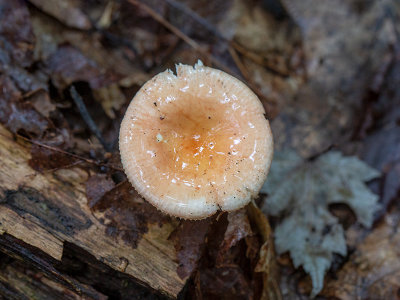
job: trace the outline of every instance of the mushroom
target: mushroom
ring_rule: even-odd
[[[144,84],[130,103],[121,125],[119,143],[122,164],[129,180],[140,195],[161,211],[171,215],[187,219],[201,219],[213,214],[218,210],[231,211],[241,208],[257,195],[267,176],[273,153],[273,142],[269,124],[264,115],[265,111],[257,96],[242,82],[224,72],[204,66],[200,60],[194,67],[181,64],[176,66],[176,76],[170,70],[160,73]]]

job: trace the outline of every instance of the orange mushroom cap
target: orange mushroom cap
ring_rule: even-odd
[[[187,219],[200,219],[212,215],[218,210],[231,211],[241,208],[257,195],[266,178],[271,163],[273,151],[273,143],[269,123],[264,116],[265,111],[257,96],[242,82],[226,73],[212,68],[206,67],[199,61],[194,67],[180,64],[176,66],[177,76],[168,70],[157,75],[143,85],[130,103],[121,125],[119,142],[122,164],[129,180],[137,191],[148,201],[160,210],[171,215]]]

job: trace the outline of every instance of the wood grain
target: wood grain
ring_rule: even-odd
[[[55,260],[61,260],[64,242],[69,242],[83,249],[105,264],[117,270],[132,276],[137,280],[170,297],[176,297],[183,287],[185,280],[180,278],[177,273],[177,260],[173,242],[167,238],[177,225],[177,221],[173,221],[161,224],[148,224],[148,230],[139,241],[135,249],[120,238],[111,236],[106,233],[106,226],[96,218],[88,207],[85,191],[85,183],[89,174],[79,168],[65,169],[39,174],[29,167],[28,162],[30,155],[30,145],[21,141],[16,141],[13,135],[0,125],[0,234],[6,233],[42,251]]]

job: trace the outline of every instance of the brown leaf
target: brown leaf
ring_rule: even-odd
[[[104,195],[106,193],[115,187],[115,184],[111,178],[104,174],[96,174],[90,177],[89,177],[87,181],[86,182],[86,193],[88,204],[88,206],[92,209]]]
[[[49,94],[44,90],[38,90],[31,93],[29,96],[25,96],[25,101],[29,101],[37,111],[41,113],[44,117],[49,118],[52,112],[56,111],[56,105],[55,105],[51,102]]]
[[[367,162],[376,168],[382,171],[383,175],[382,182],[373,184],[373,188],[381,193],[382,197],[382,203],[385,208],[390,204],[400,191],[400,136],[399,132],[400,128],[400,92],[398,88],[400,84],[400,55],[393,63],[391,70],[385,78],[386,82],[378,100],[371,109],[371,114],[378,117],[374,120],[373,129],[369,136],[365,139],[360,153]],[[382,213],[386,212],[383,209]]]
[[[276,148],[281,149],[289,147],[295,149],[304,157],[309,157],[322,152],[331,146],[343,143],[352,136],[354,117],[361,112],[356,110],[360,104],[365,90],[370,84],[371,76],[381,67],[382,58],[393,45],[395,37],[392,26],[384,25],[391,23],[385,11],[393,11],[393,2],[388,3],[386,7],[378,1],[371,1],[358,8],[357,1],[345,1],[341,0],[325,1],[302,1],[284,0],[283,2],[292,18],[298,25],[302,33],[301,51],[304,58],[302,65],[305,72],[300,76],[292,72],[289,77],[282,79],[256,65],[250,64],[248,68],[253,74],[255,79],[267,96],[277,99],[278,110],[281,112],[272,123],[272,130],[274,134]]]
[[[66,25],[75,28],[84,30],[88,30],[92,28],[91,23],[89,19],[79,8],[75,3],[77,1],[52,0],[53,1],[39,0],[28,0],[40,9],[47,13]]]
[[[79,161],[75,158],[67,155],[63,153],[57,152],[43,147],[33,144],[31,148],[31,157],[28,162],[29,166],[35,170],[41,172],[48,170],[52,170],[59,169],[73,165]]]
[[[69,45],[61,45],[48,59],[46,63],[47,66],[52,75],[52,80],[56,87],[62,90],[75,81],[83,81],[88,82],[91,88],[96,89],[100,88],[109,84],[113,81],[110,74],[107,74],[105,70],[101,69],[96,63],[84,55],[77,49]]]
[[[246,209],[242,209],[237,211],[229,213],[227,219],[228,217],[228,224],[227,228],[225,232],[224,239],[220,246],[219,253],[217,257],[216,264],[218,265],[222,263],[229,249],[236,245],[240,240],[244,239],[244,238],[253,234],[246,212]]]
[[[196,221],[192,221],[188,220],[182,221],[176,230],[172,233],[170,238],[174,241],[176,251],[179,264],[177,271],[180,278],[185,279],[189,277],[195,269],[202,254],[206,236],[213,218],[207,218],[207,219]]]
[[[209,39],[214,36],[221,37],[229,41],[233,36],[237,26],[236,17],[236,11],[234,11],[234,7],[235,1],[230,0],[224,1],[215,1],[211,2],[206,0],[187,0],[183,1],[170,0],[166,1],[169,5],[171,22],[177,27],[190,36],[194,35]],[[195,17],[199,21],[195,22]]]
[[[12,1],[4,0],[0,0],[0,35],[1,39],[0,46],[1,49],[0,54],[0,62],[5,63],[2,51],[4,51],[8,52],[13,61],[13,63],[23,67],[30,66],[33,60],[33,51],[35,39],[31,24],[29,12],[26,6],[26,2],[22,0],[16,0]]]
[[[119,111],[126,101],[126,99],[124,95],[120,89],[117,84],[110,84],[110,85],[98,89],[93,91],[93,95],[96,100],[100,102],[102,106],[104,111],[110,119],[115,119],[116,117],[115,111]]]
[[[71,142],[71,136],[65,119],[59,112],[52,110],[53,114],[50,118],[39,113],[35,106],[40,109],[44,109],[43,112],[47,114],[45,107],[49,109],[53,107],[50,102],[45,102],[50,100],[47,92],[43,91],[28,96],[24,99],[12,80],[4,75],[0,75],[0,123],[4,124],[11,132],[23,134],[35,139],[44,140],[49,144],[65,147],[69,147]],[[33,155],[38,153],[34,151]],[[34,101],[32,105],[31,100]]]
[[[128,181],[124,181],[107,192],[93,205],[92,210],[104,213],[106,228],[106,233],[114,237],[120,237],[128,244],[135,248],[137,245],[143,234],[147,232],[149,224],[159,224],[159,226],[168,221],[169,217],[160,212],[153,206],[147,202],[136,192]]]
[[[210,227],[206,240],[206,246],[193,282],[194,287],[189,293],[188,298],[203,299],[280,299],[280,292],[276,281],[277,277],[277,271],[273,251],[272,232],[265,216],[253,203],[243,209],[235,212],[220,214]],[[260,244],[265,243],[260,254]]]
[[[254,291],[251,285],[250,286],[242,270],[237,266],[230,266],[228,267],[212,268],[203,270],[200,274],[198,279],[200,283],[199,287],[197,290],[197,299],[224,299],[228,300],[233,299],[254,299]]]
[[[253,272],[261,272],[263,277],[263,286],[261,294],[261,299],[282,299],[282,297],[278,282],[279,276],[278,266],[276,262],[273,237],[273,233],[267,218],[253,201],[247,207],[248,214],[250,219],[257,229],[262,238],[263,243],[259,253],[259,260]]]
[[[398,234],[399,222],[399,210],[397,208],[387,215],[381,223],[372,232],[357,248],[356,252],[349,258],[349,260],[340,271],[336,273],[337,280],[332,280],[328,282],[322,293],[325,297],[333,297],[344,300],[349,299],[398,299],[398,292],[400,289],[400,235]]]
[[[38,113],[29,102],[20,102],[21,94],[12,81],[4,75],[0,75],[0,122],[6,126],[11,132],[16,133],[21,130],[31,135],[38,137],[42,137],[48,128],[52,127],[48,120]]]

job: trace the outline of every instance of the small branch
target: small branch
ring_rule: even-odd
[[[267,70],[275,75],[285,78],[286,78],[290,75],[289,72],[286,72],[282,70],[277,69],[273,63],[270,63],[261,56],[258,54],[252,51],[250,51],[237,43],[238,42],[232,42],[231,44],[234,49],[245,57],[257,64],[267,69]]]
[[[211,55],[206,51],[195,41],[189,37],[169,22],[161,15],[147,5],[137,0],[128,0],[128,2],[134,5],[138,6],[148,13],[151,17],[164,26],[198,52],[204,55],[215,65],[222,70],[230,74],[236,74],[231,69],[218,61],[215,57]],[[262,99],[266,102],[272,104],[276,103],[265,97],[261,92],[259,88],[255,84],[248,80],[248,84],[252,90],[254,90],[258,97]],[[221,33],[216,36],[221,37]],[[240,66],[238,67],[241,72]],[[204,22],[200,23],[204,25]],[[235,62],[236,64],[235,58],[233,58]],[[245,77],[245,74],[241,74]],[[227,40],[224,38],[225,42]],[[229,41],[226,42],[229,44]],[[197,17],[201,18],[200,16]]]
[[[136,0],[128,0],[128,2],[136,6],[138,6],[145,11],[154,19],[165,27],[185,42],[198,52],[205,56],[214,64],[219,68],[228,73],[234,74],[228,67],[221,63],[214,57],[205,50],[195,41],[189,37],[184,33],[165,19],[165,18],[150,7],[148,5]]]
[[[236,65],[242,74],[245,79],[250,82],[251,81],[250,78],[248,70],[246,68],[241,61],[239,56],[233,47],[229,46],[229,52]]]
[[[27,138],[19,134],[14,134],[18,137],[32,144],[48,149],[52,151],[61,153],[75,158],[86,162],[92,164],[99,166],[104,166],[112,169],[118,171],[124,172],[125,171],[121,168],[111,165],[104,163],[99,162],[82,156],[65,151],[61,149],[44,144],[41,143]]]
[[[199,50],[201,49],[199,44],[181,31],[176,27],[169,22],[161,15],[147,5],[139,1],[135,0],[129,0],[127,1],[134,5],[138,6],[145,11],[154,19],[172,32],[192,47],[197,50],[201,52],[204,52],[204,50]]]
[[[103,146],[104,147],[106,151],[110,152],[112,150],[111,149],[110,145],[106,143],[99,129],[90,115],[82,99],[82,98],[76,90],[74,86],[72,85],[69,90],[70,94],[80,113],[83,119],[89,128],[92,133],[93,133]]]
[[[241,68],[237,63],[237,59],[232,54],[231,49],[233,48],[240,53],[256,63],[267,68],[271,72],[278,76],[285,77],[290,75],[286,72],[281,71],[283,70],[279,70],[272,64],[267,62],[261,57],[257,54],[241,46],[234,41],[228,39],[212,24],[207,20],[185,5],[175,0],[163,0],[173,7],[188,15],[188,16],[214,35],[223,41],[228,45],[230,49],[230,53],[236,64],[242,73],[243,76],[247,79]]]
[[[163,0],[173,7],[188,15],[191,19],[195,21],[199,24],[205,28],[214,35],[219,38],[229,43],[229,40],[225,37],[223,35],[216,27],[207,20],[185,5],[175,0]]]
[[[276,105],[276,101],[274,101],[270,99],[266,99],[264,95],[259,87],[254,81],[251,77],[246,67],[243,63],[236,50],[233,46],[229,46],[229,52],[236,65],[252,90],[257,94],[259,98],[263,99],[267,102],[272,105]]]

